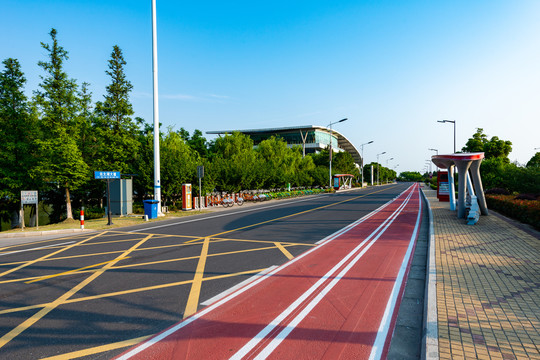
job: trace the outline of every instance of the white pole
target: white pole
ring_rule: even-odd
[[[330,133],[329,152],[329,187],[331,190],[332,186],[332,122],[330,125]]]
[[[158,73],[157,50],[157,40],[156,17],[156,0],[152,0],[152,30],[153,60],[153,109],[154,131],[154,200],[158,200],[158,214],[161,214],[161,200],[160,177],[160,166],[159,133],[159,120],[158,97]]]

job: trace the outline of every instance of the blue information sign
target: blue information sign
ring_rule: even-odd
[[[120,179],[120,172],[118,171],[94,171],[94,175],[95,179]]]

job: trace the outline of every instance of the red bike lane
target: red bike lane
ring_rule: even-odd
[[[418,186],[413,185],[394,200],[324,240],[320,245],[248,284],[176,325],[120,355],[118,359],[255,359],[276,358],[342,359],[380,358],[385,355],[405,281],[420,222],[421,209]]]

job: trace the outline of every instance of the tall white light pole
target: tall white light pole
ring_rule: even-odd
[[[387,159],[386,162],[386,167],[388,170],[388,165],[389,161],[393,160],[395,158],[389,158],[391,159]],[[388,178],[386,178],[387,184],[388,182]]]
[[[332,134],[333,134],[331,125],[336,124],[348,120],[348,118],[345,118],[338,121],[330,123],[328,126],[330,129],[329,153],[329,188],[332,188]]]
[[[162,214],[161,207],[161,199],[160,176],[160,156],[159,141],[160,137],[159,122],[158,93],[158,73],[157,50],[157,40],[156,17],[156,0],[152,0],[152,34],[153,56],[153,109],[154,131],[154,200],[158,200],[158,214]]]
[[[382,153],[377,154],[377,185],[380,185],[379,180],[379,171],[380,167],[379,162],[379,156],[385,154],[386,154],[386,152],[382,152]]]
[[[361,174],[362,182],[361,186],[363,187],[364,181],[363,182],[364,178],[363,172],[364,166],[364,160],[363,151],[364,145],[370,144],[374,142],[372,141],[370,141],[366,143],[360,145],[361,147],[361,157],[362,155],[361,164],[362,164],[361,169]]]
[[[454,153],[456,153],[456,121],[454,120],[436,120],[440,123],[452,123],[454,126]]]

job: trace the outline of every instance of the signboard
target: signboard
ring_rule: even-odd
[[[95,179],[120,179],[120,172],[118,171],[94,171],[94,175]]]
[[[197,166],[197,175],[199,179],[204,177],[204,166]]]
[[[450,194],[449,189],[449,183],[447,182],[443,182],[439,183],[439,195],[448,195]]]
[[[38,191],[21,191],[21,201],[22,205],[33,204],[37,205],[38,203]]]
[[[448,176],[448,172],[438,171],[437,176],[437,198],[441,201],[445,202],[449,201],[450,189]]]
[[[39,208],[38,191],[30,190],[25,191],[21,191],[21,201],[20,218],[21,230],[24,230],[25,225],[24,222],[24,205],[36,205],[36,228],[39,228]]]

